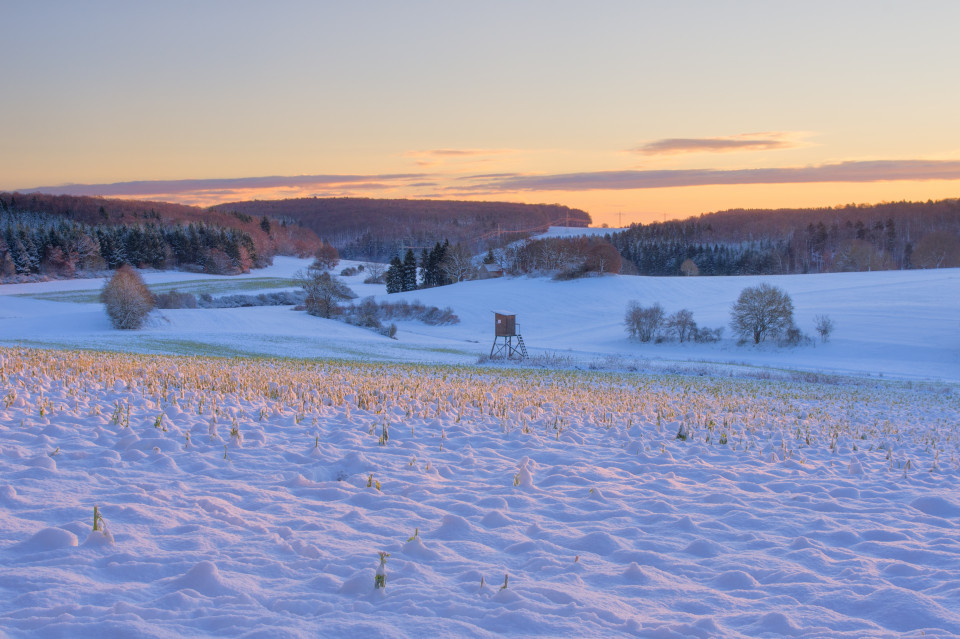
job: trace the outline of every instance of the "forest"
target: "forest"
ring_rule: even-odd
[[[951,199],[921,203],[903,202],[815,209],[733,210],[706,214],[686,220],[634,225],[608,237],[625,261],[631,262],[641,275],[721,275],[780,274],[960,267],[960,200]]]
[[[282,219],[257,218],[239,213],[228,213],[170,203],[73,196],[56,196],[41,194],[0,193],[0,277],[42,275],[56,277],[73,277],[79,272],[116,268],[125,263],[143,267],[184,269],[226,274],[243,272],[267,265],[275,254],[306,256],[313,254],[322,243],[312,231]]]
[[[209,209],[159,202],[38,194],[0,193],[0,278],[39,274],[68,278],[81,271],[115,268],[123,263],[160,268],[181,268],[223,273],[241,272],[269,263],[274,254],[313,256],[326,239],[343,258],[386,262],[410,252],[419,255],[426,285],[434,286],[463,279],[471,266],[467,257],[496,249],[500,265],[515,273],[566,272],[571,276],[592,272],[615,272],[656,276],[774,274],[960,267],[960,200],[888,203],[813,209],[732,210],[709,213],[679,221],[638,224],[606,236],[606,242],[579,240],[538,241],[526,245],[514,243],[552,225],[588,226],[591,220],[586,212],[558,205],[352,198],[310,198],[232,203]]]
[[[263,216],[290,220],[305,227],[336,246],[343,258],[386,262],[411,247],[418,250],[429,249],[438,241],[447,240],[452,244],[460,244],[477,253],[544,231],[551,225],[586,227],[592,222],[588,213],[556,204],[526,204],[499,202],[350,198],[301,198],[272,201],[252,201],[218,205],[215,210],[258,217]]]

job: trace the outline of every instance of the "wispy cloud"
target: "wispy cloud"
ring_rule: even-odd
[[[464,157],[487,156],[502,155],[518,153],[517,149],[449,149],[418,150],[405,152],[403,157]]]
[[[878,161],[853,161],[804,167],[741,169],[727,170],[704,169],[603,171],[544,175],[527,175],[490,179],[478,178],[473,186],[452,187],[467,192],[556,191],[618,190],[717,185],[782,184],[828,182],[866,182],[915,180],[960,180],[960,160],[882,160]]]
[[[823,183],[862,183],[892,181],[960,180],[960,160],[929,159],[925,160],[890,160],[852,161],[801,167],[726,169],[679,169],[600,171],[548,174],[513,173],[509,172],[467,173],[463,170],[432,173],[422,173],[274,176],[237,178],[119,182],[106,184],[75,184],[27,189],[20,192],[121,197],[164,201],[205,206],[232,201],[305,197],[472,197],[497,198],[509,193],[567,191],[631,190],[722,185]]]
[[[466,162],[485,162],[495,158],[520,153],[515,149],[482,149],[466,148],[462,149],[450,148],[443,149],[415,150],[403,153],[403,157],[413,160],[419,166],[428,167],[442,164],[449,161]]]
[[[669,138],[652,141],[630,150],[637,153],[645,155],[669,155],[687,153],[722,153],[744,151],[755,151],[794,148],[802,145],[799,139],[806,134],[794,132],[768,132],[764,133],[751,133],[725,137],[695,138]]]
[[[23,190],[22,192],[40,192],[52,194],[60,194],[102,196],[137,196],[157,194],[187,194],[196,192],[215,193],[228,190],[234,192],[243,190],[268,189],[289,187],[296,188],[312,188],[337,187],[345,185],[357,186],[372,183],[404,183],[415,180],[422,180],[431,176],[421,173],[409,174],[335,175],[266,176],[260,177],[134,181],[99,184],[73,184],[39,187]]]

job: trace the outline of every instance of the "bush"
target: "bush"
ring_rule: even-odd
[[[712,343],[720,341],[724,330],[723,327],[712,328],[700,327],[695,330],[692,337],[697,343]]]
[[[394,340],[398,329],[395,323],[391,323],[389,326],[383,327],[379,329],[381,334],[390,338]]]
[[[741,292],[737,301],[732,307],[731,326],[742,341],[753,340],[754,344],[758,344],[769,337],[778,338],[793,326],[793,305],[790,296],[780,288],[764,283],[756,287],[748,287]]]
[[[428,307],[418,300],[411,302],[404,300],[394,303],[383,301],[378,304],[378,315],[380,319],[418,320],[429,325],[447,325],[459,323],[459,318],[450,307],[441,309],[437,307]]]
[[[642,307],[637,301],[631,301],[628,306],[625,318],[626,329],[632,338],[635,338],[642,342],[649,342],[659,337],[664,323],[664,310],[660,304],[656,303],[648,307]]]
[[[813,343],[812,339],[803,333],[800,329],[795,326],[791,326],[784,331],[778,340],[778,345],[783,346],[790,346],[809,345]]]
[[[287,305],[292,306],[304,304],[306,299],[306,292],[302,291],[282,291],[247,295],[243,294],[220,296],[215,298],[208,294],[201,294],[197,305],[202,308],[229,308],[248,307],[281,306]]]
[[[197,308],[198,304],[196,296],[190,293],[181,293],[174,289],[166,293],[161,293],[155,296],[155,304],[156,308],[165,309]]]
[[[345,277],[355,276],[361,271],[356,267],[346,267],[341,271],[340,276]]]
[[[449,307],[442,309],[435,307],[429,307],[418,301],[411,302],[403,301],[397,303],[383,302],[378,303],[371,297],[363,299],[359,304],[347,306],[340,309],[344,320],[353,325],[376,330],[386,336],[394,338],[398,329],[395,324],[383,326],[382,319],[403,319],[418,320],[429,325],[443,325],[459,323],[459,319]]]
[[[147,316],[154,307],[154,298],[138,273],[128,265],[122,265],[114,274],[101,291],[100,299],[105,305],[107,313],[115,329],[136,329],[141,327]]]

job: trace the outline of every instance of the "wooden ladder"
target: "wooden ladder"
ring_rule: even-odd
[[[527,358],[528,356],[527,350],[526,350],[524,341],[521,335],[517,335],[518,349],[522,355],[523,358]]]

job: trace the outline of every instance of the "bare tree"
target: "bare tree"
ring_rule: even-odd
[[[330,318],[340,313],[339,302],[348,299],[352,299],[357,296],[350,288],[328,272],[318,267],[314,263],[305,273],[301,271],[296,276],[300,284],[306,293],[306,299],[304,303],[309,314],[326,318]]]
[[[365,270],[368,275],[364,282],[370,284],[383,284],[385,281],[385,276],[387,268],[387,265],[379,262],[368,262],[363,265]]]
[[[473,257],[467,248],[460,244],[455,244],[447,247],[445,254],[440,266],[444,273],[454,282],[461,282],[471,278],[471,276],[475,269],[473,262]]]
[[[682,309],[671,315],[666,319],[665,328],[674,334],[681,343],[694,338],[697,330],[697,325],[693,318],[693,312],[687,309]]]
[[[664,310],[658,302],[649,307],[644,307],[635,301],[631,301],[627,308],[625,319],[626,329],[630,336],[642,342],[648,342],[657,338],[662,330],[664,319]]]
[[[827,342],[834,329],[834,322],[829,316],[825,314],[815,316],[815,329],[820,336],[823,343]]]
[[[146,317],[154,307],[154,298],[138,273],[130,265],[122,265],[114,274],[101,291],[100,299],[104,303],[108,315],[114,328],[121,329],[136,329],[141,327]]]
[[[790,296],[780,288],[764,283],[756,287],[749,287],[741,291],[737,301],[732,307],[731,326],[736,334],[744,341],[751,338],[756,345],[768,337],[778,337],[793,326],[793,305]]]

